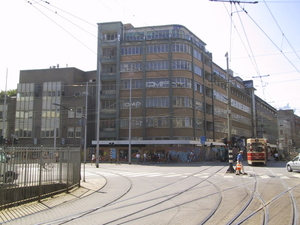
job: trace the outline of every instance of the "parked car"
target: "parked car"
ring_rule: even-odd
[[[10,161],[11,157],[9,157],[0,147],[0,182],[7,183],[13,183],[17,178],[18,180],[18,174],[16,165]]]
[[[299,170],[300,172],[300,154],[297,156],[292,160],[288,162],[287,162],[286,167],[288,171],[288,172],[292,172],[294,170]]]

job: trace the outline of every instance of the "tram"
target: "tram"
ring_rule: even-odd
[[[266,139],[262,138],[251,138],[247,139],[247,160],[249,165],[260,164],[266,165],[267,161],[268,161],[269,153],[268,142]]]

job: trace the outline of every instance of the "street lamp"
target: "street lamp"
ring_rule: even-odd
[[[132,154],[131,145],[131,122],[132,118],[131,117],[132,101],[132,78],[130,78],[130,89],[129,104],[129,151],[128,155],[129,165],[131,165],[131,158]]]
[[[86,82],[86,92],[85,107],[85,120],[84,127],[85,125],[84,144],[84,175],[83,180],[85,183],[85,172],[86,156],[86,150],[87,144],[86,146],[87,140],[87,116],[88,100],[88,92],[89,94],[88,89],[89,85],[87,84],[90,82]],[[94,82],[94,80],[90,81],[93,82]]]

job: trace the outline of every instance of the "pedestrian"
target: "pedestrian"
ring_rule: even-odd
[[[278,155],[277,151],[274,155],[274,161],[277,162],[278,160]]]
[[[248,174],[244,172],[244,168],[242,163],[243,159],[243,151],[240,151],[237,157],[237,166],[236,175],[240,175],[241,174],[241,170],[243,175],[247,175]],[[239,167],[240,169],[240,170],[238,169]]]
[[[95,163],[96,158],[94,154],[92,156],[92,161],[91,166],[94,162]]]
[[[140,153],[138,151],[136,155],[137,160],[137,164],[141,163],[140,162]]]
[[[144,160],[143,158],[144,162],[145,163],[146,163],[147,157],[147,153],[145,153],[143,154]]]
[[[166,161],[164,162],[168,163],[172,160],[172,156],[170,152],[168,152],[166,156]]]

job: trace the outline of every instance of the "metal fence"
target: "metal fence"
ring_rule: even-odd
[[[77,185],[80,186],[80,149],[66,148],[46,148],[42,146],[40,147],[16,147],[1,149],[0,162],[0,208],[4,208],[13,205],[28,201],[36,200],[40,200],[45,197],[58,193],[63,192]]]

